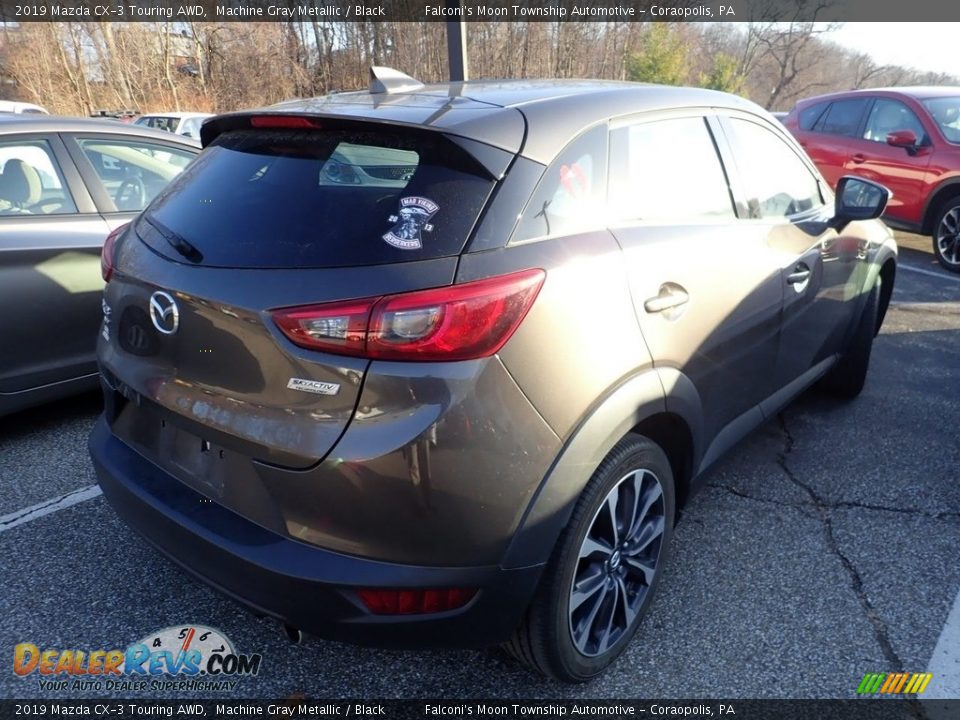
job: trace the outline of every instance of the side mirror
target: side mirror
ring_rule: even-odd
[[[887,188],[875,182],[858,177],[850,176],[843,176],[836,186],[834,216],[830,222],[831,227],[839,231],[851,222],[867,220],[880,217],[883,213],[892,194]]]
[[[886,138],[886,143],[894,147],[898,147],[908,149],[913,149],[917,147],[918,139],[915,133],[911,130],[898,130],[888,134]]]

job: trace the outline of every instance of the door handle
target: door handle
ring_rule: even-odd
[[[809,279],[811,272],[809,269],[803,266],[798,266],[794,271],[787,275],[786,282],[791,285],[795,285],[804,283]]]
[[[858,153],[853,155],[851,159],[853,163],[859,164],[865,162],[866,158],[864,155]]]
[[[671,288],[663,287],[659,295],[648,299],[644,303],[644,308],[647,313],[658,313],[687,303],[689,299],[688,293],[675,287]]]

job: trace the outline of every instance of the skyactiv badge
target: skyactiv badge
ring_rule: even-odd
[[[400,198],[400,206],[398,214],[389,216],[388,220],[394,224],[390,231],[381,237],[388,243],[400,249],[409,250],[416,250],[422,247],[421,232],[432,232],[434,227],[428,222],[439,209],[439,205],[431,200],[423,197],[412,196]]]

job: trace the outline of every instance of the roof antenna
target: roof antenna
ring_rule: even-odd
[[[374,94],[389,94],[414,91],[424,87],[423,83],[393,68],[382,66],[371,66],[370,73],[369,93]]]

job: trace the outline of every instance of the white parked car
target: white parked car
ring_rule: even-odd
[[[210,113],[178,112],[161,113],[142,115],[135,120],[135,124],[144,126],[194,138],[200,138],[200,128],[204,120],[214,115]]]
[[[0,100],[0,113],[33,114],[40,114],[49,115],[49,112],[44,108],[38,105],[24,102]]]

